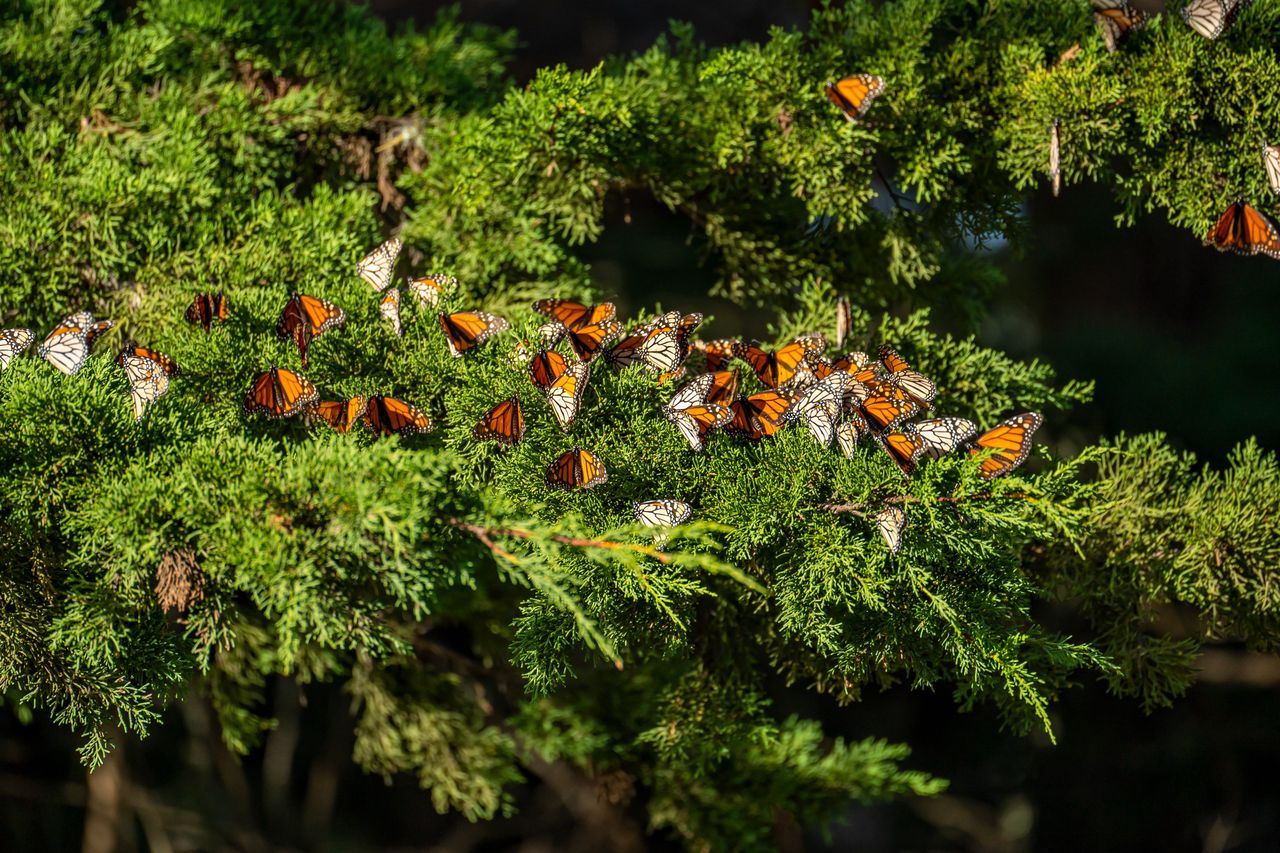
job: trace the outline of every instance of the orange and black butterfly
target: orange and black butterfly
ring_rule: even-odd
[[[318,393],[314,385],[300,373],[273,367],[255,377],[244,403],[245,411],[251,414],[261,413],[274,418],[288,417],[299,414],[318,398]]]
[[[439,323],[445,335],[449,350],[456,359],[486,340],[495,333],[509,328],[509,322],[503,318],[483,311],[468,311],[449,314],[443,313],[439,314]]]
[[[786,414],[799,397],[795,394],[771,390],[736,399],[730,404],[731,420],[723,427],[727,433],[752,441],[774,434],[782,428]]]
[[[881,346],[878,353],[880,362],[889,373],[886,381],[906,392],[908,396],[923,408],[928,408],[936,396],[937,390],[933,382],[915,370],[889,346]]]
[[[130,356],[149,359],[159,365],[166,375],[175,376],[181,372],[177,362],[166,354],[129,342],[123,347],[116,360],[117,364],[123,367],[126,357]]]
[[[301,364],[305,367],[309,365],[308,349],[311,341],[328,330],[344,323],[346,318],[342,309],[328,301],[293,291],[289,300],[282,312],[276,328],[276,336],[281,339],[292,339],[298,347],[301,357]]]
[[[862,436],[870,432],[865,419],[855,411],[843,420],[836,424],[834,431],[836,443],[848,459],[853,459],[857,443]]]
[[[984,450],[995,451],[980,463],[979,476],[986,481],[1009,473],[1025,460],[1032,446],[1032,436],[1044,421],[1039,413],[1022,413],[1006,420],[976,438],[971,444],[970,455],[976,455]]]
[[[368,398],[361,395],[355,395],[344,401],[322,401],[316,404],[314,413],[336,431],[340,433],[346,433],[363,418],[368,404]]]
[[[905,476],[909,476],[916,468],[916,459],[926,451],[926,440],[909,425],[901,430],[896,430],[877,434],[876,437],[886,452],[899,468]]]
[[[683,360],[682,345],[680,337],[681,315],[679,311],[671,311],[634,330],[610,349],[606,359],[614,367],[623,368],[636,364],[642,364],[658,372],[668,372],[677,368]]]
[[[1145,25],[1149,16],[1141,10],[1133,7],[1129,0],[1091,0],[1094,21],[1101,33],[1108,52],[1115,52],[1123,41],[1135,30]]]
[[[589,489],[608,481],[607,472],[602,462],[591,452],[575,448],[559,457],[551,463],[546,474],[546,485],[552,489],[570,490],[578,488]]]
[[[514,395],[508,399],[498,404],[486,412],[473,429],[473,436],[479,440],[492,440],[508,446],[515,445],[522,440],[525,430],[525,424],[519,395]]]
[[[696,341],[691,343],[692,349],[705,354],[707,370],[711,372],[722,371],[734,357],[740,357],[745,347],[742,341],[735,339],[718,339],[710,341]]]
[[[224,295],[221,291],[215,294],[207,293],[197,294],[194,300],[184,313],[185,320],[192,325],[199,325],[206,333],[210,331],[213,321],[226,322],[228,315],[228,306]]]
[[[1242,255],[1264,254],[1280,260],[1280,234],[1273,223],[1262,214],[1241,200],[1236,200],[1222,215],[1204,239],[1204,245],[1212,245],[1220,251],[1231,251]]]
[[[27,328],[6,328],[0,330],[0,369],[6,368],[12,359],[29,347],[35,341],[35,332]]]
[[[576,419],[591,371],[589,364],[577,362],[567,368],[545,391],[546,400],[557,422],[564,431],[568,431]]]
[[[428,416],[415,406],[403,400],[381,395],[373,395],[368,398],[364,418],[365,425],[374,432],[383,436],[399,433],[424,433],[432,430],[432,423]]]
[[[740,356],[751,366],[760,380],[769,388],[777,388],[795,380],[800,375],[811,375],[812,371],[807,362],[810,357],[820,356],[825,347],[825,340],[818,336],[810,336],[797,339],[775,351],[765,351],[755,344],[745,346]]]
[[[1190,0],[1181,10],[1182,17],[1189,26],[1204,38],[1214,40],[1233,24],[1240,13],[1251,4],[1254,0]]]
[[[568,329],[573,329],[598,324],[615,317],[616,313],[616,305],[608,302],[590,306],[571,300],[553,298],[536,301],[533,305],[533,310],[560,323]]]
[[[860,413],[864,415],[875,431],[881,431],[890,429],[902,421],[916,414],[919,410],[919,406],[906,391],[886,382],[867,383],[868,394],[859,404]]]
[[[566,330],[566,336],[572,349],[582,362],[591,362],[604,351],[607,345],[621,336],[624,330],[620,322],[613,318],[609,318],[596,323],[590,323]]]
[[[878,76],[867,74],[857,74],[842,79],[833,84],[829,82],[824,86],[827,97],[840,108],[847,120],[852,121],[862,118],[869,108],[873,100],[884,91],[885,81]]]
[[[537,353],[530,362],[528,368],[531,380],[536,387],[545,392],[564,374],[568,366],[566,358],[560,353],[553,350],[542,350]]]
[[[729,405],[737,394],[740,383],[740,370],[736,369],[730,371],[716,371],[711,374],[713,378],[705,397],[707,402]]]

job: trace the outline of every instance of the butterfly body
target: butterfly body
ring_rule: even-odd
[[[327,331],[344,323],[346,318],[343,310],[334,304],[325,300],[293,291],[277,323],[276,334],[279,339],[292,339],[299,349],[302,367],[309,366],[309,343]]]

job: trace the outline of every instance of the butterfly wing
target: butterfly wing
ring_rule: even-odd
[[[867,384],[869,394],[861,402],[859,406],[861,413],[874,428],[879,431],[890,429],[901,421],[914,415],[920,410],[918,404],[912,400],[905,390],[885,382]]]
[[[839,447],[846,457],[852,459],[858,442],[862,435],[869,433],[865,420],[855,412],[853,415],[836,424],[834,431],[835,439]]]
[[[1032,446],[1032,436],[1044,421],[1039,413],[1024,413],[1007,419],[974,440],[970,453],[975,456],[983,450],[995,451],[980,463],[979,475],[982,479],[989,480],[1008,473],[1020,465],[1028,455]]]
[[[652,500],[634,502],[632,506],[634,516],[639,523],[647,527],[674,527],[686,522],[691,515],[693,510],[691,505],[681,501],[670,499],[656,499]]]
[[[837,298],[836,309],[835,346],[838,349],[843,347],[852,328],[853,320],[851,306],[848,299],[843,296]]]
[[[386,241],[365,256],[357,265],[357,272],[375,291],[380,292],[386,289],[390,284],[395,263],[402,248],[402,243],[397,237]]]
[[[714,380],[714,374],[700,374],[677,390],[665,407],[666,410],[675,411],[686,409],[704,402]]]
[[[479,440],[492,440],[507,446],[513,446],[522,440],[526,428],[520,400],[517,394],[506,400],[501,402],[486,412],[473,429],[473,436]]]
[[[451,353],[456,358],[477,346],[497,332],[509,328],[509,323],[505,319],[489,313],[480,311],[468,311],[449,314],[443,313],[439,314],[439,321]]]
[[[608,481],[607,472],[601,460],[593,453],[583,450],[575,450],[577,473],[580,488],[589,489]]]
[[[678,410],[668,408],[664,409],[664,415],[675,424],[694,452],[700,452],[704,447],[706,435],[713,429],[726,425],[732,420],[733,414],[729,407],[717,404],[699,404]]]
[[[891,554],[896,554],[900,551],[902,543],[902,536],[907,523],[906,512],[897,506],[887,506],[876,513],[874,517],[877,529],[881,535]]]
[[[1102,36],[1108,52],[1114,53],[1131,32],[1146,24],[1147,16],[1143,11],[1133,8],[1127,0],[1093,0],[1093,19]]]
[[[590,375],[590,365],[579,362],[571,365],[553,382],[546,392],[546,399],[557,422],[563,431],[568,431],[576,419]]]
[[[704,354],[708,371],[715,372],[723,370],[733,358],[742,356],[745,346],[742,341],[735,339],[719,339],[710,341],[692,343],[692,348]]]
[[[340,433],[347,433],[359,421],[364,417],[368,404],[368,396],[356,395],[344,401],[323,401],[318,403],[316,407],[317,414],[336,431]]]
[[[867,74],[855,74],[833,83],[827,83],[825,89],[828,98],[841,109],[847,120],[852,121],[859,119],[867,112],[873,100],[883,92],[885,85],[884,80],[878,76]]]
[[[393,331],[397,337],[402,337],[402,326],[400,314],[400,292],[398,288],[389,288],[384,294],[380,303],[380,315],[392,324]]]
[[[546,474],[546,484],[550,489],[571,490],[577,488],[589,489],[607,481],[607,473],[603,464],[595,455],[587,451],[576,448],[563,454],[551,463]]]
[[[273,367],[255,377],[244,405],[247,412],[265,414],[269,417],[278,418],[288,417],[298,414],[318,399],[318,393],[314,385],[301,373]]]
[[[169,386],[169,375],[162,365],[146,357],[125,354],[121,357],[120,362],[129,381],[129,391],[133,405],[135,421],[140,420],[144,416],[147,406],[166,393]]]
[[[60,371],[69,376],[75,375],[87,360],[90,351],[88,341],[78,325],[66,325],[65,318],[63,323],[50,332],[37,349],[38,354]]]
[[[1280,260],[1280,233],[1268,219],[1243,201],[1237,201],[1230,205],[1207,235],[1203,244],[1213,246],[1220,251],[1231,251],[1242,255],[1264,254]]]
[[[597,323],[588,323],[576,328],[567,329],[567,337],[571,347],[582,362],[591,362],[605,349],[606,345],[620,337],[623,331],[622,325],[616,319],[610,318]]]
[[[916,469],[916,460],[925,451],[925,441],[912,427],[897,431],[893,431],[877,434],[877,438],[890,457],[900,469],[905,476],[909,476]]]
[[[956,417],[946,417],[915,422],[914,428],[924,441],[924,451],[930,458],[937,458],[954,450],[975,435],[977,431],[976,424],[969,420]]]
[[[1234,18],[1234,14],[1242,4],[1239,0],[1190,0],[1181,11],[1184,22],[1204,38],[1213,40],[1220,36]]]
[[[1059,197],[1061,186],[1061,157],[1060,134],[1060,121],[1055,118],[1050,126],[1049,166],[1048,171],[1051,183],[1054,198]]]
[[[364,418],[365,425],[377,434],[385,436],[397,433],[426,433],[432,429],[432,423],[427,415],[415,406],[401,399],[379,395],[372,395],[368,400]]]
[[[125,356],[132,356],[149,359],[161,367],[167,375],[171,377],[180,373],[180,368],[174,359],[163,353],[129,342],[121,351],[116,361],[123,368]]]
[[[418,301],[422,306],[434,309],[438,307],[442,296],[446,291],[454,289],[458,283],[456,277],[442,274],[432,274],[422,277],[408,280],[408,290]]]
[[[317,337],[330,329],[343,324],[346,318],[343,310],[331,302],[312,296],[295,293],[294,298],[297,301],[302,318],[307,324],[309,332],[312,337]],[[396,293],[396,304],[398,309],[398,291],[391,291]]]
[[[708,374],[712,377],[704,397],[707,402],[717,403],[728,405],[737,394],[740,384],[740,371],[736,369],[732,371],[719,371]]]
[[[5,369],[13,359],[31,345],[35,339],[35,334],[33,330],[25,328],[0,329],[0,370]]]
[[[1273,193],[1280,194],[1280,145],[1273,145],[1263,144],[1262,150],[1264,169],[1269,186]]]
[[[529,374],[534,385],[544,392],[567,370],[568,364],[564,356],[558,352],[551,350],[542,350],[534,356],[529,365]]]

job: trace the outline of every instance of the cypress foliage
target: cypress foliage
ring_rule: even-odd
[[[81,734],[86,764],[103,760],[111,728],[144,737],[167,704],[206,692],[233,751],[251,751],[265,730],[264,687],[272,676],[344,683],[357,708],[354,760],[374,773],[415,773],[435,805],[478,820],[511,811],[508,788],[531,762],[566,761],[597,775],[621,770],[643,783],[651,822],[700,847],[767,846],[774,806],[818,825],[847,803],[938,792],[946,783],[909,766],[906,745],[825,739],[817,722],[774,713],[768,684],[780,677],[844,703],[891,683],[951,688],[960,708],[991,702],[1016,732],[1049,728],[1048,707],[1064,688],[1095,677],[1152,708],[1186,690],[1200,639],[1230,637],[1272,651],[1280,634],[1274,585],[1280,476],[1274,455],[1247,443],[1215,472],[1153,435],[1111,439],[1067,459],[1040,457],[1010,476],[986,483],[965,453],[927,462],[909,482],[869,443],[848,460],[794,429],[752,446],[717,436],[696,456],[658,412],[672,389],[644,372],[595,366],[578,423],[562,433],[511,353],[538,334],[531,298],[594,295],[575,247],[600,237],[610,195],[646,192],[693,222],[722,296],[775,309],[774,341],[832,328],[836,294],[854,302],[853,347],[890,343],[941,388],[941,411],[987,425],[1024,408],[1056,414],[1088,400],[1091,388],[979,345],[970,335],[1000,274],[974,244],[1025,237],[1019,200],[1044,175],[1051,121],[1061,120],[1064,181],[1111,185],[1128,219],[1154,209],[1197,240],[1231,199],[1267,197],[1257,146],[1280,114],[1280,6],[1257,3],[1217,43],[1204,40],[1167,13],[1108,55],[1081,2],[902,0],[821,8],[806,32],[774,31],[765,42],[709,51],[683,26],[642,54],[581,72],[549,67],[520,90],[503,78],[514,36],[442,17],[429,30],[390,35],[361,8],[305,2],[26,0],[0,13],[0,318],[42,333],[73,308],[116,319],[99,351],[131,338],[173,355],[184,371],[141,423],[133,423],[123,374],[101,351],[73,378],[24,356],[0,375],[0,688]],[[297,351],[271,334],[280,306],[293,288],[343,305],[349,322],[314,342],[307,374],[328,397],[385,392],[422,406],[438,425],[432,434],[383,440],[242,414],[249,379],[269,365],[297,366]],[[480,307],[509,317],[514,327],[460,360],[449,357],[433,313],[405,300],[405,337],[396,339],[353,266],[396,223],[411,270],[457,275],[449,310]],[[552,458],[578,445],[605,460],[610,482],[590,492],[548,492],[542,477]],[[859,70],[889,81],[865,122],[846,123],[824,97],[820,83]],[[515,392],[526,401],[527,437],[509,451],[471,437],[480,414]],[[698,509],[661,547],[630,516],[631,500],[686,499]],[[1090,619],[1093,635],[1069,638],[1041,626],[1031,609],[1040,600],[1070,601]],[[232,317],[206,335],[181,320],[195,291],[225,290]],[[1168,601],[1194,609],[1202,636],[1175,640],[1153,633],[1153,606]],[[902,553],[890,557],[869,516],[892,503],[910,515]],[[941,334],[931,310],[967,331]]]

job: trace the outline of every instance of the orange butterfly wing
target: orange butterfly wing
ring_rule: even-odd
[[[301,374],[288,370],[273,367],[255,377],[244,405],[248,413],[263,413],[270,417],[281,418],[296,415],[317,399],[318,393],[314,385]]]
[[[452,355],[456,358],[480,344],[494,333],[509,328],[509,323],[503,318],[482,311],[468,311],[449,314],[441,313],[438,318]]]
[[[568,365],[564,356],[558,352],[544,349],[534,356],[529,365],[530,380],[541,390],[545,392],[565,371]]]
[[[515,445],[524,437],[525,425],[521,403],[517,394],[496,405],[483,415],[473,430],[473,436],[479,440],[492,440],[508,446]]]
[[[591,323],[567,330],[567,335],[570,345],[581,361],[586,362],[592,361],[604,350],[605,346],[622,335],[624,327],[615,319],[610,318],[597,323]]]
[[[909,476],[914,470],[916,466],[916,460],[925,449],[925,442],[923,437],[913,431],[892,431],[877,436],[887,453],[904,474]]]
[[[904,419],[916,414],[919,410],[919,406],[903,389],[881,382],[867,385],[871,393],[860,404],[861,412],[880,430],[887,429]]]
[[[841,109],[847,119],[851,121],[862,117],[869,108],[873,99],[883,92],[885,84],[883,79],[875,75],[857,74],[842,79],[833,84],[826,84],[825,89],[828,98]]]
[[[168,376],[175,376],[181,372],[177,363],[169,356],[163,353],[131,343],[129,343],[122,349],[115,362],[123,367],[125,356],[134,356],[148,359],[159,365]]]
[[[717,371],[713,373],[713,379],[710,387],[705,396],[706,402],[727,405],[736,396],[740,383],[740,371],[736,369],[732,371]]]
[[[368,402],[368,397],[357,395],[343,401],[322,401],[317,404],[316,409],[317,415],[326,422],[336,431],[340,433],[346,433],[360,420],[365,413]]]
[[[1006,474],[1022,463],[1030,452],[1034,432],[1041,426],[1043,419],[1039,413],[1024,413],[1008,419],[975,439],[969,454],[974,455],[985,449],[996,451],[980,463],[979,476],[987,480]]]
[[[1280,234],[1273,223],[1262,214],[1242,201],[1236,201],[1226,210],[1206,236],[1204,244],[1213,246],[1220,251],[1231,251],[1242,255],[1264,254],[1280,260]]]
[[[596,456],[588,451],[576,448],[555,459],[549,467],[546,476],[547,488],[567,490],[578,488],[589,489],[607,481],[607,473],[603,464]]]

